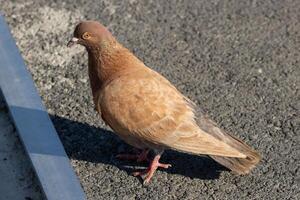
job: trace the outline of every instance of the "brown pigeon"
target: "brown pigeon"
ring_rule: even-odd
[[[139,172],[135,172],[134,175],[147,175],[143,183],[148,183],[158,167],[167,168],[171,166],[170,164],[163,164],[158,161],[166,148],[195,155],[208,155],[216,161],[238,174],[247,174],[260,160],[260,155],[241,140],[227,133],[210,120],[198,110],[194,103],[177,90],[168,80],[158,73],[148,67],[132,53],[128,49],[121,45],[103,25],[95,21],[85,21],[78,24],[75,29],[73,38],[69,41],[68,46],[75,44],[83,45],[86,49],[88,53],[88,68],[94,103],[97,110],[105,122],[114,130],[117,135],[127,143],[141,150],[140,155],[118,155],[119,158],[137,159],[138,161],[147,160],[147,154],[152,149],[155,155],[146,171]]]

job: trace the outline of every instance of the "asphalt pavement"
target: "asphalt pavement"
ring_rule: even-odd
[[[132,0],[126,1],[111,0],[45,1],[10,1],[0,0],[0,10],[5,16],[47,109],[58,132],[73,166],[89,199],[258,199],[300,199],[300,175],[299,168],[300,149],[299,145],[300,75],[300,0],[282,0],[228,0],[220,1],[216,0],[164,1],[155,0],[143,1]],[[140,179],[130,175],[131,171],[147,166],[131,162],[119,161],[114,157],[117,153],[130,151],[131,148],[118,139],[100,119],[93,107],[87,72],[87,55],[82,47],[67,49],[66,44],[72,35],[73,30],[78,21],[87,19],[98,20],[107,26],[121,43],[131,50],[150,67],[163,74],[186,95],[207,111],[208,115],[224,129],[237,135],[260,152],[263,158],[261,163],[249,175],[243,176],[234,175],[209,158],[188,155],[167,150],[161,161],[171,163],[173,167],[166,170],[159,170],[149,185],[143,186]]]

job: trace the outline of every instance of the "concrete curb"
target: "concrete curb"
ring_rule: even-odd
[[[30,73],[27,71],[26,66],[11,35],[3,16],[0,15],[0,86],[12,119],[28,156],[32,164],[33,168],[40,183],[41,188],[45,196],[49,200],[81,200],[86,198],[82,188],[71,166],[68,158],[55,129],[44,106],[43,105],[35,87]]]

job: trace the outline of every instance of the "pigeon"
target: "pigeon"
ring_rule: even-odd
[[[246,174],[259,163],[261,157],[258,152],[236,137],[219,128],[216,123],[208,118],[195,103],[185,96],[168,80],[160,74],[147,66],[129,50],[119,43],[116,39],[106,27],[97,21],[83,21],[78,24],[74,30],[73,37],[67,44],[68,47],[78,44],[84,46],[88,54],[88,72],[95,108],[106,124],[110,126],[115,133],[123,140],[130,145],[140,150],[135,154],[121,154],[116,157],[126,159],[134,159],[138,161],[149,161],[149,167],[145,170],[132,173],[135,176],[145,176],[143,181],[145,184],[149,182],[158,168],[168,168],[172,165],[159,162],[164,150],[169,149],[189,154],[198,155],[208,155],[217,162],[239,175]],[[148,157],[150,150],[154,155],[150,160]]]

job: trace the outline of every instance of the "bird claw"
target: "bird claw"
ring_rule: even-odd
[[[149,183],[151,179],[158,167],[160,167],[166,169],[172,166],[171,164],[165,164],[159,163],[157,160],[156,162],[152,162],[148,168],[146,170],[137,172],[133,172],[132,175],[136,177],[137,176],[142,176],[146,174],[146,178],[144,179],[143,184],[147,184]]]
[[[169,169],[167,168],[172,167],[172,165],[170,164],[166,164],[158,163],[158,167],[164,168],[165,169]]]

